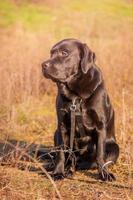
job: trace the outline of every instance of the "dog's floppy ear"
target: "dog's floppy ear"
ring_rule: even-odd
[[[96,59],[95,57],[95,53],[91,51],[87,45],[86,44],[82,44],[81,57],[81,68],[84,74],[86,74],[91,66],[93,65]]]

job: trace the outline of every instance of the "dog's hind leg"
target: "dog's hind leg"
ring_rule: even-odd
[[[99,174],[101,179],[104,180],[112,181],[115,180],[115,176],[111,173],[108,172],[108,166],[115,163],[116,162],[119,155],[119,147],[118,145],[113,138],[111,139],[106,140],[105,145],[104,161],[104,163],[105,164],[101,165],[100,173]]]
[[[108,139],[106,140],[105,149],[105,160],[106,162],[111,161],[114,163],[116,162],[119,155],[119,147],[117,143],[116,143],[114,139],[110,138],[112,139]]]
[[[98,130],[98,141],[96,149],[97,151],[97,156],[96,160],[97,160],[99,174],[99,178],[105,181],[111,181],[115,180],[115,178],[113,174],[108,172],[108,168],[109,164],[113,164],[117,160],[119,153],[119,148],[115,141],[115,138],[109,138],[111,139],[106,138],[106,131],[105,127],[100,130]]]

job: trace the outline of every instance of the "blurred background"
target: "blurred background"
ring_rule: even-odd
[[[45,79],[42,75],[41,68],[41,64],[44,60],[49,58],[49,52],[52,46],[60,40],[71,37],[76,38],[87,44],[96,54],[97,64],[102,70],[108,92],[116,113],[116,136],[121,149],[121,153],[118,166],[126,171],[121,173],[130,179],[133,172],[133,152],[132,148],[133,142],[133,0],[71,0],[0,0],[0,78],[0,136],[2,140],[12,139],[51,145],[53,142],[53,135],[56,125],[55,100],[56,92],[56,85],[51,81]]]

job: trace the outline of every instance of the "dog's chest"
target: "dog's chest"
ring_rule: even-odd
[[[83,102],[80,109],[80,119],[82,123],[83,128],[84,127],[86,134],[87,135],[89,135],[89,131],[90,133],[94,128],[94,124],[90,113],[89,113],[87,108],[85,104]],[[68,128],[70,132],[70,130],[72,125],[71,123],[72,123],[71,117],[72,119],[72,114],[73,110],[72,112],[70,108],[72,104],[70,101],[69,103],[65,103],[61,109],[63,120],[63,122],[65,123],[67,130]],[[73,114],[75,114],[75,119],[76,123],[75,124],[75,128],[76,132],[79,132],[79,127],[78,123],[76,119],[76,113],[77,114],[76,112],[74,113]]]
[[[82,122],[84,127],[86,131],[86,133],[89,133],[87,134],[88,136],[90,131],[91,133],[94,128],[94,124],[93,119],[89,111],[89,107],[88,109],[87,106],[84,104],[82,104],[81,113]]]

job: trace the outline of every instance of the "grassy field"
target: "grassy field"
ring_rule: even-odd
[[[55,85],[49,80],[44,79],[41,73],[41,64],[49,55],[49,51],[53,44],[62,39],[71,37],[80,39],[82,41],[87,43],[96,54],[97,64],[101,69],[103,73],[107,89],[116,112],[116,134],[117,140],[120,146],[120,156],[116,166],[111,170],[116,174],[117,181],[112,183],[105,183],[97,180],[97,171],[87,171],[77,172],[73,178],[56,182],[56,185],[63,199],[80,199],[91,200],[125,199],[129,200],[133,199],[133,96],[133,15],[133,0],[85,0],[84,2],[80,0],[54,0],[37,0],[6,0],[4,1],[0,0],[0,42],[1,46],[0,59],[0,135],[2,141],[14,140],[46,145],[53,145],[53,135],[56,125],[55,103],[56,89]],[[6,166],[0,165],[0,200],[35,200],[58,199],[54,186],[49,179],[42,175],[24,170],[19,170],[16,166],[18,159],[10,166]]]

